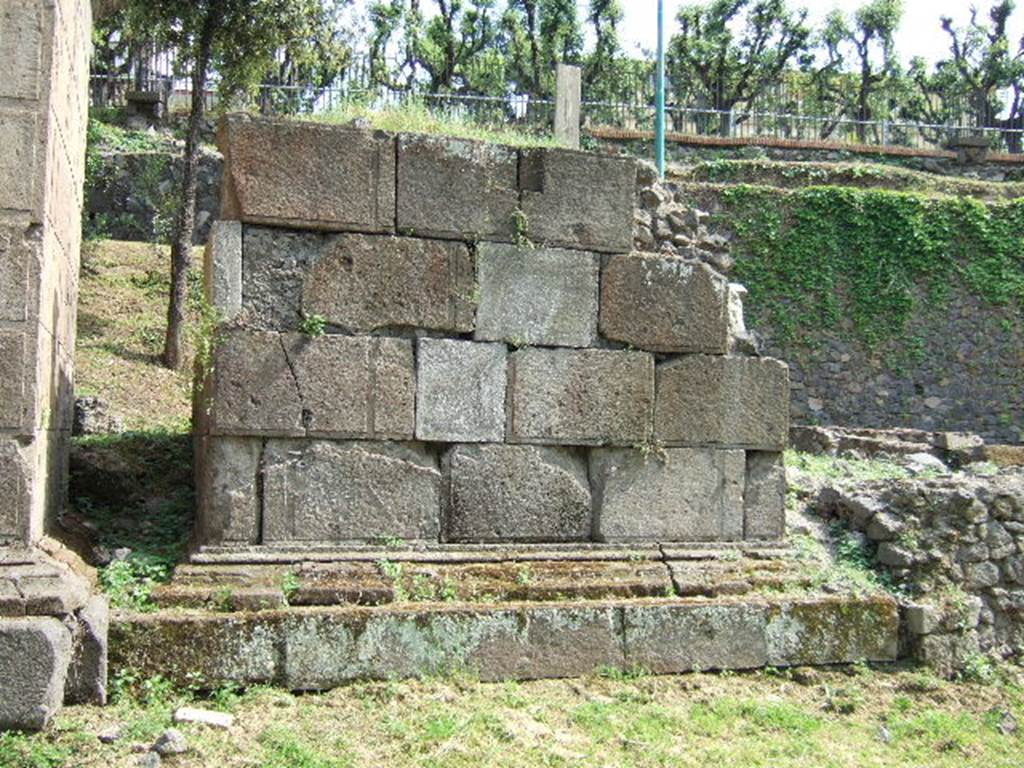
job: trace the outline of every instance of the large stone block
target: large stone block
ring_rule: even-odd
[[[510,357],[509,376],[509,441],[520,443],[587,445],[632,445],[650,440],[653,397],[653,357],[647,353],[627,351],[549,349],[530,348],[513,353]]]
[[[298,541],[324,542],[371,541],[387,538],[421,541],[437,541],[439,536],[440,492],[440,474],[436,459],[421,446],[390,443],[362,442],[289,441],[270,440],[265,450],[262,467],[263,497],[263,543]]]
[[[597,334],[598,284],[598,256],[587,252],[482,243],[478,246],[477,257],[479,288],[479,300],[475,338],[481,340],[507,341],[520,345],[586,347],[594,344]]]
[[[788,368],[782,361],[761,358],[690,355],[659,365],[657,369],[657,399],[655,407],[655,441],[667,445],[718,445],[774,451],[782,451],[787,444],[789,403]]]
[[[212,372],[201,402],[197,407],[208,411],[209,428],[212,434],[249,434],[304,435],[305,429],[302,418],[302,404],[295,375],[289,363],[282,336],[276,333],[233,329],[222,331],[214,349]]]
[[[43,728],[62,705],[66,678],[71,655],[71,633],[58,619],[47,617],[26,619],[0,620],[0,730],[37,730]]]
[[[318,259],[326,239],[324,234],[258,226],[244,225],[243,230],[242,288],[242,306],[245,311],[245,323],[247,327],[271,330],[298,330],[302,322],[302,291],[305,277],[313,263]]]
[[[209,398],[211,434],[224,435],[326,436],[324,437],[410,439],[414,424],[415,392],[412,345],[409,341],[389,338],[326,336],[315,338],[301,335],[236,330],[225,332],[223,341],[216,347]]]
[[[726,280],[705,264],[656,254],[631,254],[611,256],[602,271],[600,329],[606,338],[644,349],[665,353],[696,352],[723,354],[727,351],[729,339],[728,286]]]
[[[766,629],[768,664],[775,666],[851,663],[859,661],[894,661],[898,656],[899,610],[895,600],[887,596],[866,597],[858,599],[846,596],[786,603],[769,609]]]
[[[28,519],[30,508],[30,496],[32,476],[28,449],[24,448],[16,440],[0,439],[0,544],[26,541],[28,534]]]
[[[231,319],[240,311],[242,303],[242,224],[236,221],[216,221],[212,225],[204,254],[204,290],[207,303],[217,314],[219,319],[224,320]]]
[[[767,660],[765,632],[766,617],[764,608],[758,605],[721,603],[703,604],[642,605],[626,607],[624,616],[625,656],[627,663],[661,675],[697,670],[754,668],[764,666]]]
[[[42,36],[43,24],[40,17],[44,7],[34,0],[6,0],[4,8],[0,15],[0,70],[5,74],[0,80],[0,97],[19,99],[38,99],[42,76]]]
[[[318,258],[305,274],[302,287],[302,312],[306,315],[322,315],[328,323],[355,332],[367,332],[385,328],[406,327],[462,333],[473,331],[475,281],[473,260],[467,247],[461,243],[383,236],[339,235],[327,238]]]
[[[461,445],[446,453],[443,468],[444,483],[443,498],[444,539],[448,541],[558,541],[589,540],[591,527],[591,499],[586,462],[581,456],[566,449],[533,446],[486,445]]]
[[[25,229],[19,226],[0,227],[0,320],[23,321],[29,316],[27,304],[29,300],[28,286],[29,280],[29,260],[39,258],[32,250],[38,249],[38,242],[29,242]]]
[[[418,341],[417,359],[416,437],[421,440],[447,442],[503,442],[505,430],[506,361],[506,345],[423,338]]]
[[[560,149],[523,150],[520,162],[521,207],[526,218],[527,236],[535,243],[602,252],[626,252],[631,250],[633,241],[633,218],[636,178],[636,162],[632,159],[599,155]]]
[[[198,434],[196,464],[197,528],[201,543],[208,545],[227,543],[258,543],[260,528],[260,501],[258,493],[259,467],[263,444],[261,438],[212,437]]]
[[[403,133],[398,140],[397,224],[399,232],[429,237],[510,240],[514,232],[514,214],[518,206],[517,172],[518,156],[516,151],[508,147],[456,138]]]
[[[773,540],[782,538],[785,526],[785,506],[786,486],[785,469],[781,453],[771,452],[749,451],[746,456],[746,475],[744,493],[744,538],[756,540]]]
[[[27,426],[26,422],[30,407],[27,401],[32,394],[25,391],[27,369],[25,332],[21,331],[6,331],[0,331],[0,428],[17,429]]]
[[[590,473],[594,494],[595,534],[601,541],[735,541],[743,538],[743,517],[745,458],[743,451],[712,449],[683,449],[665,449],[661,456],[647,455],[636,449],[601,449],[591,452]]]
[[[277,330],[299,330],[304,316],[321,315],[328,324],[358,333],[390,328],[418,328],[463,333],[473,330],[475,280],[473,259],[468,248],[462,243],[384,236],[349,234],[329,235],[247,225],[244,236],[243,301],[248,326]]]
[[[292,120],[266,120],[234,115],[227,118],[221,124],[218,141],[225,158],[222,218],[246,222],[338,231],[393,232],[395,216],[395,138],[382,133],[347,127]]]
[[[395,338],[324,336],[316,339],[296,334],[286,334],[283,339],[290,364],[294,369],[302,404],[302,418],[309,436],[370,439],[411,439],[414,431],[415,377],[412,342]]]
[[[35,113],[0,109],[0,145],[4,150],[0,155],[0,208],[36,212],[36,184],[40,177],[39,168],[42,162],[41,148],[38,144],[38,120]]]

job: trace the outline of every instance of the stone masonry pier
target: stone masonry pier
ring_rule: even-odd
[[[744,355],[741,291],[705,264],[660,254],[631,252],[637,168],[633,160],[552,148],[519,149],[454,139],[232,116],[223,123],[224,212],[207,249],[206,292],[221,322],[196,401],[200,546],[322,547],[399,540],[410,544],[632,542],[734,542],[775,540],[782,536],[784,488],[781,454],[787,440],[788,378],[783,362]]]

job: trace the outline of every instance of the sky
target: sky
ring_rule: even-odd
[[[906,64],[913,56],[921,56],[931,62],[948,56],[949,37],[940,27],[940,16],[951,15],[956,26],[966,25],[972,3],[968,0],[904,0],[904,17],[896,38],[896,45],[902,59]],[[656,0],[621,0],[625,15],[620,32],[621,39],[627,50],[635,50],[637,46],[653,51],[656,41]],[[851,15],[865,0],[790,0],[791,7],[806,7],[809,11],[808,18],[813,28],[818,28],[825,15],[835,7]],[[1024,31],[1024,3],[1020,3],[1011,19],[1009,28],[1011,41],[1019,41]],[[666,36],[671,36],[676,12],[688,0],[665,0]],[[991,5],[991,0],[979,0],[976,4],[979,10],[979,17],[987,20],[987,13]],[[587,6],[586,0],[580,0],[581,11]]]

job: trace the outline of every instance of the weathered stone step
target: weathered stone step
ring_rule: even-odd
[[[590,542],[577,542],[561,544],[438,544],[354,545],[280,544],[272,546],[202,546],[191,555],[190,562],[197,565],[232,564],[284,564],[306,562],[374,562],[381,560],[431,562],[473,562],[603,560],[685,559],[731,559],[740,555],[756,559],[766,559],[791,556],[792,549],[780,541],[710,543],[709,542],[658,544],[614,544]]]
[[[120,614],[111,627],[112,670],[129,669],[143,676],[159,674],[176,683],[212,687],[231,682],[239,685],[276,684],[294,690],[324,690],[355,679],[385,679],[456,673],[477,674],[482,680],[527,679],[585,675],[601,668],[641,668],[655,673],[896,660],[899,620],[897,603],[888,596],[808,595],[786,598],[654,599],[477,604],[457,603],[408,604],[374,607],[294,608],[271,611],[236,613],[164,611],[153,614]]]
[[[153,598],[161,608],[207,608],[223,611],[271,610],[287,606],[372,605],[408,602],[445,601],[495,602],[654,597],[737,595],[766,590],[778,592],[809,588],[815,579],[807,564],[790,558],[747,557],[737,554],[685,559],[666,559],[662,556],[606,560],[548,559],[471,562],[430,562],[381,558],[375,561],[307,562],[284,564],[250,564],[182,565],[177,568],[172,581],[155,589]]]

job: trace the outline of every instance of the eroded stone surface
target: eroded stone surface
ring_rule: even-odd
[[[625,351],[549,349],[529,348],[510,355],[509,386],[509,442],[578,445],[632,445],[650,439],[653,395],[653,357],[646,353]]]
[[[560,149],[525,150],[521,153],[520,168],[521,206],[526,218],[528,238],[535,243],[603,252],[628,252],[632,245],[632,230],[636,175],[636,162],[632,159],[597,155]]]
[[[93,704],[99,706],[105,705],[107,700],[109,604],[106,596],[94,595],[76,614],[72,642],[71,659],[64,691],[65,702],[71,704]]]
[[[444,505],[444,536],[446,541],[565,541],[590,539],[590,514],[591,502],[586,463],[582,457],[565,449],[533,446],[485,445],[462,445],[451,449],[445,456],[443,471],[445,476]]]
[[[359,334],[389,328],[416,328],[463,333],[473,330],[475,282],[473,259],[466,244],[386,235],[322,234],[253,226],[245,226],[244,291],[245,323],[251,327],[278,330],[301,330],[304,319],[319,315],[328,326]]]
[[[896,659],[898,650],[899,614],[897,604],[889,597],[866,598],[852,603],[840,598],[788,603],[769,609],[766,630],[768,663],[774,666],[809,665],[832,663],[851,663],[862,660],[873,661],[891,661]]]
[[[783,362],[765,358],[688,355],[657,366],[657,401],[655,407],[655,441],[667,445],[718,445],[778,451],[785,449],[788,433],[788,369]]]
[[[198,406],[209,411],[209,423],[212,434],[263,434],[302,435],[305,431],[302,421],[302,403],[294,374],[290,366],[280,334],[269,332],[236,330],[224,330],[214,352],[213,368],[207,390]]]
[[[203,396],[210,410],[210,433],[220,435],[317,436],[347,438],[412,438],[415,402],[412,345],[405,339],[308,335],[236,330],[226,331],[214,354],[212,386]]]
[[[240,310],[242,305],[242,292],[243,236],[241,223],[236,221],[216,221],[212,225],[204,253],[204,279],[205,297],[208,305],[216,311],[220,320],[232,319]]]
[[[398,173],[397,222],[399,232],[429,237],[472,238],[508,240],[514,233],[513,216],[518,204],[517,177],[518,158],[516,151],[508,147],[457,138],[404,133],[398,140]]]
[[[222,218],[310,229],[381,232],[393,230],[395,214],[395,138],[382,133],[341,126],[289,120],[252,120],[243,116],[230,116],[220,126],[219,144],[225,157],[224,188]]]
[[[421,440],[449,442],[502,442],[505,433],[506,347],[502,344],[436,339],[419,339],[417,360],[416,437]]]
[[[66,677],[71,654],[71,633],[58,619],[48,617],[0,620],[0,729],[37,730],[44,727],[62,704]]]
[[[610,256],[602,272],[600,329],[604,337],[640,348],[665,353],[698,352],[723,355],[727,350],[729,337],[728,291],[726,279],[701,262],[654,254],[631,254]]]
[[[22,448],[16,440],[0,440],[0,544],[5,542],[20,541],[24,539],[23,516],[27,510],[31,478],[29,465],[25,456],[26,449]]]
[[[534,248],[484,243],[478,246],[479,300],[475,338],[481,340],[506,341],[520,345],[583,347],[592,345],[596,339],[598,300],[598,260],[595,254],[579,251]]]
[[[743,505],[745,458],[743,450],[681,449],[664,449],[661,455],[648,455],[633,449],[602,449],[591,452],[590,475],[594,490],[595,534],[600,541],[654,540],[661,541],[735,541],[743,538]]]
[[[305,316],[320,315],[330,324],[355,332],[367,332],[390,327],[408,327],[464,333],[473,330],[474,264],[465,244],[412,238],[341,235],[327,239],[319,257],[305,275],[302,288],[302,309]]]
[[[229,543],[258,543],[260,526],[260,499],[258,495],[259,464],[263,445],[262,438],[232,437],[215,437],[199,435],[197,439],[196,487],[197,495],[197,514],[200,538],[205,543],[212,544]]]
[[[371,541],[389,538],[408,540],[437,540],[439,535],[440,475],[436,458],[419,445],[375,442],[271,441],[267,443],[262,464],[263,492],[263,542],[313,541],[318,542]]]
[[[624,631],[627,662],[659,674],[675,673],[694,670],[755,668],[766,665],[765,610],[759,605],[717,603],[706,605],[683,604],[679,605],[630,607],[625,610]]]
[[[749,451],[746,455],[746,474],[744,494],[744,538],[749,539],[779,539],[784,535],[786,482],[785,471],[781,453],[754,451]]]

